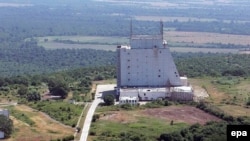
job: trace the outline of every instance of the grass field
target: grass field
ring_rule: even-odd
[[[217,48],[212,48],[206,47],[208,43],[212,43],[219,44],[217,43],[225,44],[246,45],[250,45],[250,36],[242,35],[237,35],[221,34],[215,33],[193,32],[189,32],[169,31],[164,32],[164,37],[171,45],[171,51],[180,52],[201,52],[208,53],[206,52],[217,53],[238,53],[238,49],[231,49],[223,48],[225,49]],[[124,37],[110,37],[90,36],[49,36],[45,37],[41,37],[37,38],[39,45],[44,47],[47,49],[89,49],[116,51],[116,46],[121,44],[125,45],[129,43],[128,38]],[[74,44],[62,43],[54,41],[57,39],[63,41],[71,41],[75,42]],[[189,46],[193,45],[197,47],[185,47],[185,45]],[[180,44],[183,47],[179,47]],[[198,47],[201,46],[201,48]]]
[[[142,108],[137,108],[128,111],[120,109],[116,106],[111,106],[107,107],[107,106],[97,108],[96,114],[100,115],[100,119],[92,123],[91,128],[90,135],[88,141],[99,140],[103,138],[108,138],[113,139],[117,138],[121,139],[122,137],[121,135],[125,133],[129,136],[136,135],[145,137],[145,139],[150,140],[154,140],[158,137],[163,133],[170,133],[184,128],[196,123],[204,124],[208,121],[220,121],[220,119],[201,110],[191,106],[183,105],[173,105],[168,107],[146,109]],[[171,125],[172,120],[174,124]]]
[[[182,53],[188,52],[197,53],[201,52],[206,53],[231,53],[235,54],[239,52],[238,51],[237,49],[228,49],[212,48],[203,48],[187,47],[170,47],[170,51],[173,52],[184,52]]]
[[[141,136],[145,136],[152,139],[156,139],[162,132],[169,132],[176,131],[188,126],[189,125],[183,122],[177,122],[173,125],[170,125],[170,121],[168,122],[167,123],[165,119],[161,119],[147,115],[143,114],[138,111],[123,111],[121,112],[115,112],[109,113],[111,112],[98,113],[102,116],[101,117],[98,121],[92,123],[90,133],[94,134],[96,135],[89,136],[89,137],[88,141],[99,140],[104,136],[107,137],[118,138],[122,138],[120,134],[125,134],[128,136],[132,133],[136,132],[137,135]]]
[[[214,82],[218,80],[218,78],[214,78],[206,77],[208,78],[194,79],[190,79],[191,84],[193,85],[197,85],[205,88],[209,94],[209,98],[205,99],[205,100],[221,109],[222,110],[226,113],[233,116],[250,116],[250,108],[246,108],[246,102],[248,98],[249,96],[250,98],[250,91],[249,87],[250,83],[249,79],[245,79],[241,78],[240,83],[228,85],[221,84],[215,83],[211,83],[213,80]]]
[[[14,107],[14,109],[21,112],[26,115],[27,115],[27,117],[35,123],[31,126],[24,122],[17,119],[12,116],[11,117],[11,118],[14,122],[14,132],[11,137],[11,138],[5,140],[8,141],[29,141],[33,140],[42,141],[42,140],[46,141],[48,140],[62,138],[66,136],[73,135],[74,131],[74,129],[70,127],[64,125],[52,119],[43,113],[24,105],[19,105]]]
[[[202,22],[212,22],[219,21],[219,20],[212,18],[204,18],[188,17],[175,17],[159,16],[134,16],[135,19],[139,21],[156,21],[156,22],[161,20],[165,22],[172,22],[176,21],[181,22],[197,21]],[[229,23],[232,21],[230,20],[221,20],[225,23]],[[245,23],[250,21],[236,21],[236,23]]]
[[[200,44],[211,43],[218,43],[227,44],[244,45],[250,45],[250,36],[246,35],[241,35],[223,34],[216,33],[198,32],[191,32],[173,31],[168,31],[164,32],[164,38],[169,42],[175,42],[194,43]]]

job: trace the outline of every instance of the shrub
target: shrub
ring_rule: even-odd
[[[92,119],[92,122],[94,122],[100,118],[100,115],[99,114],[95,114]]]
[[[113,95],[111,94],[107,94],[109,95],[105,95],[103,99],[106,105],[114,105],[114,101],[115,99]]]
[[[133,108],[131,104],[123,104],[122,106],[121,104],[121,108],[128,110],[132,110]]]
[[[247,102],[246,103],[247,106],[250,106],[250,97],[249,97]]]

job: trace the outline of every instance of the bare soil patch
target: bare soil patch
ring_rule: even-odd
[[[165,120],[169,121],[173,120],[175,122],[184,122],[190,124],[196,124],[194,123],[204,124],[209,121],[220,121],[220,119],[201,110],[194,107],[188,106],[171,106],[162,108],[147,109],[142,111],[142,113],[146,115],[155,117],[163,119],[167,119]]]
[[[246,35],[241,35],[223,34],[215,33],[197,32],[191,32],[173,31],[168,31],[164,33],[164,35],[166,40],[172,42],[177,42],[196,43],[200,44],[209,43],[217,43],[228,44],[249,45],[250,43],[250,36]]]
[[[122,123],[126,123],[135,122],[136,120],[136,119],[135,115],[130,112],[126,112],[116,111],[115,112],[111,112],[107,113],[100,118],[100,119],[104,120],[108,120],[117,122]]]
[[[62,138],[66,136],[73,135],[74,131],[74,129],[70,127],[64,125],[52,119],[45,114],[41,112],[35,110],[27,106],[23,105],[19,105],[15,107],[17,110],[22,111],[25,115],[29,116],[30,119],[35,122],[35,126],[30,126],[23,122],[18,120],[13,117],[11,117],[14,123],[15,132],[11,138],[7,139],[7,141],[17,141],[15,140],[22,141],[26,140],[33,141],[33,140],[40,141]]]

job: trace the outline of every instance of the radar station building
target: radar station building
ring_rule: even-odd
[[[176,67],[169,49],[167,46],[167,42],[163,39],[163,24],[161,21],[160,26],[160,34],[156,35],[132,35],[132,23],[131,26],[130,45],[123,45],[117,46],[117,59],[118,57],[117,66],[117,94],[119,98],[121,104],[127,103],[131,103],[133,104],[141,100],[153,100],[161,98],[163,99],[167,98],[171,98],[183,100],[192,100],[193,97],[192,88],[186,85],[188,84],[186,77],[180,77],[180,76]]]

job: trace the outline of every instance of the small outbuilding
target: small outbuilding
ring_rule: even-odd
[[[133,96],[128,97],[126,96],[124,97],[120,97],[119,102],[120,105],[127,104],[133,105],[137,105],[139,101],[138,97],[135,96],[131,97]]]
[[[9,111],[6,109],[0,109],[0,115],[3,115],[7,117],[8,119],[9,117]]]
[[[5,137],[4,132],[0,131],[0,139],[3,139]]]

